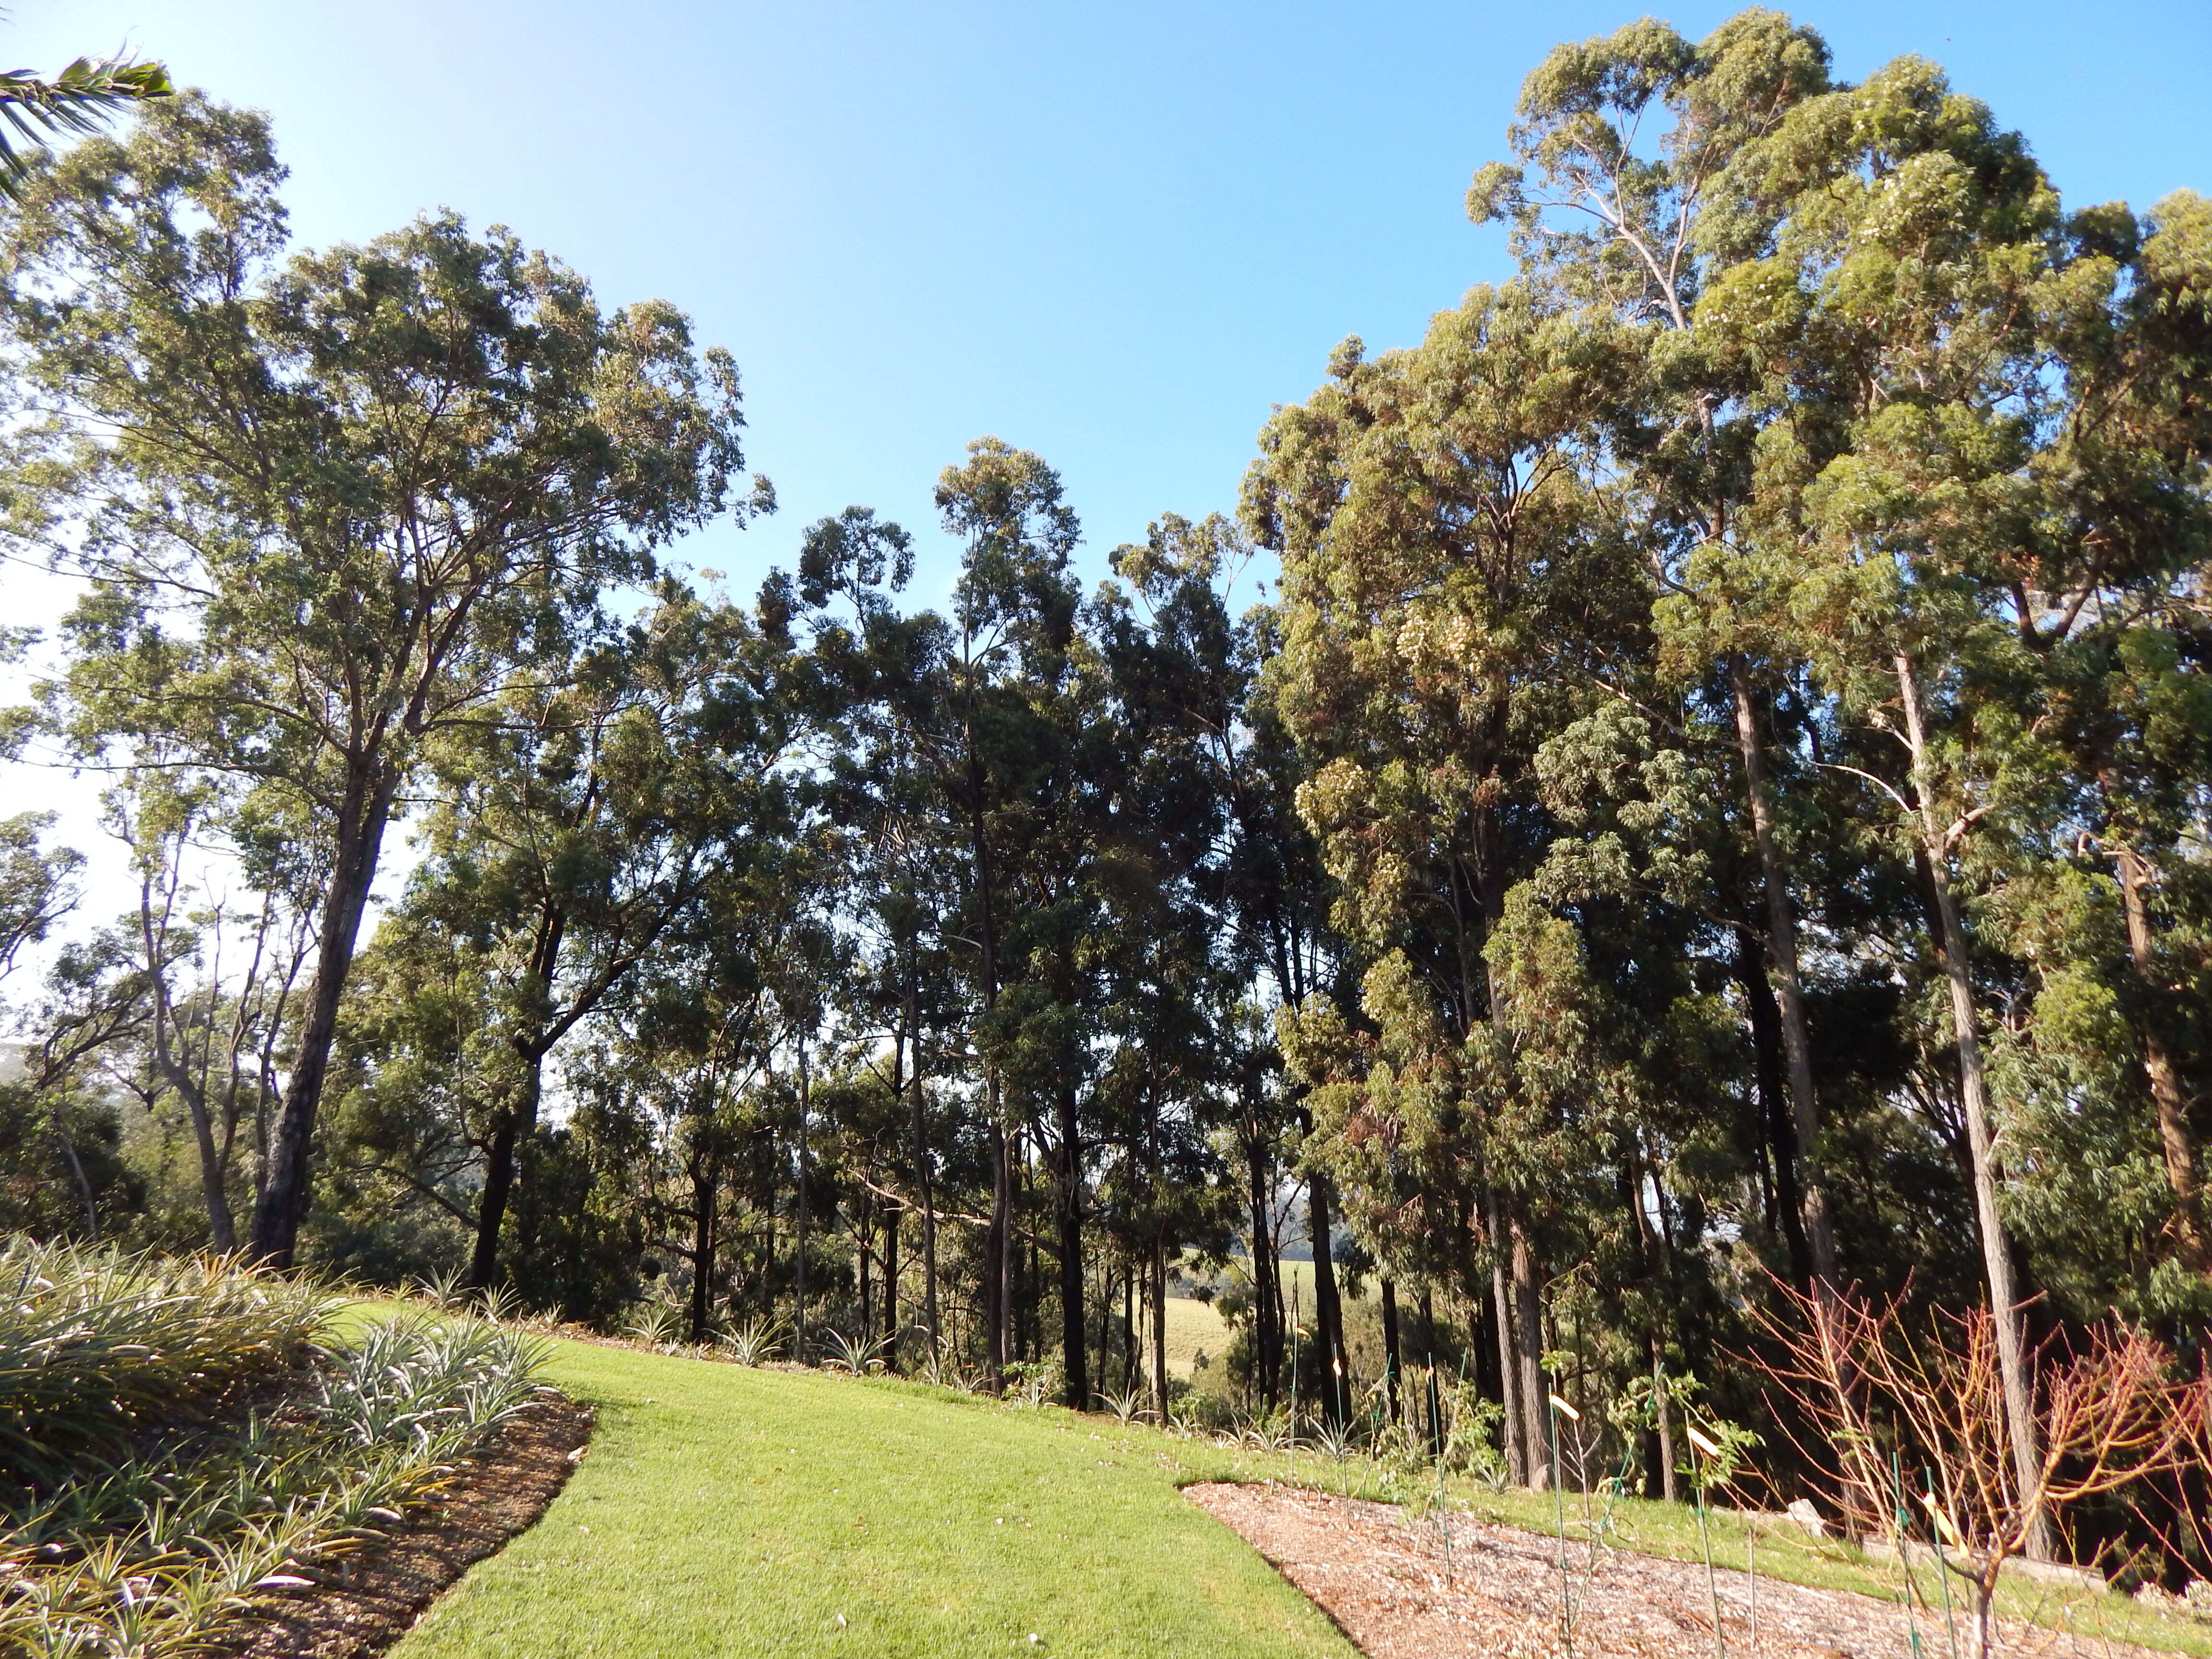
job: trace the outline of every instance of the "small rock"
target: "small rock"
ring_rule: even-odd
[[[1809,1499],[1801,1498],[1790,1503],[1785,1511],[1789,1517],[1798,1523],[1815,1540],[1824,1540],[1827,1534],[1826,1524]]]

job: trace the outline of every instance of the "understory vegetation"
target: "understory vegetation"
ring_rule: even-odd
[[[336,1338],[329,1325],[338,1304],[316,1288],[224,1261],[157,1261],[96,1246],[41,1245],[17,1237],[0,1247],[0,1652],[73,1659],[143,1659],[207,1652],[269,1601],[313,1589],[317,1573],[393,1529],[452,1476],[456,1463],[540,1397],[541,1343],[472,1320],[384,1319]]]
[[[1705,1515],[1714,1489],[1808,1502],[1856,1539],[1942,1551],[1985,1608],[2012,1558],[2066,1559],[2175,1594],[2212,1575],[2212,1243],[2202,1149],[2212,1121],[2212,202],[2070,203],[2000,115],[1919,58],[1844,82],[1813,28],[1753,9],[1694,42],[1651,19],[1547,56],[1467,198],[1510,260],[1400,347],[1346,340],[1259,434],[1234,515],[1170,514],[1085,566],[1077,506],[1046,459],[994,435],[949,459],[933,501],[957,560],[934,607],[914,600],[915,536],[860,505],[799,529],[744,583],[683,563],[685,536],[720,521],[761,527],[775,492],[746,468],[738,367],[665,301],[610,307],[557,258],[440,212],[356,246],[295,246],[269,122],[198,92],[151,97],[129,126],[27,161],[0,235],[0,553],[76,578],[78,595],[2,736],[98,775],[136,902],[75,927],[76,860],[36,814],[0,823],[0,971],[43,951],[0,1101],[0,1224],[41,1237],[228,1254],[598,1331],[1321,1444],[1558,1498],[1565,1470]],[[206,1455],[307,1482],[299,1513],[337,1537],[453,1453],[475,1404],[426,1428],[405,1385],[234,1425]],[[50,1584],[57,1617],[167,1551],[178,1497],[118,1480]],[[523,1349],[427,1328],[390,1334],[392,1374],[507,1410],[526,1386]],[[15,1439],[26,1528],[71,1524],[35,1459],[101,1455],[137,1422],[29,1401]],[[146,1568],[180,1621],[308,1545],[242,1510],[213,1521],[240,1565]],[[1210,1295],[1229,1338],[1187,1382],[1169,1367],[1171,1290]],[[123,1334],[108,1349],[123,1412],[163,1385]],[[347,1411],[382,1462],[318,1474]],[[269,1335],[270,1359],[343,1379],[301,1336]]]

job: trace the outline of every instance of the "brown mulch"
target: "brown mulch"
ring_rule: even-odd
[[[222,1651],[231,1659],[351,1659],[382,1651],[404,1634],[440,1592],[537,1520],[574,1472],[593,1428],[592,1409],[562,1399],[548,1402],[510,1424],[487,1447],[468,1460],[435,1498],[393,1534],[338,1564],[314,1571],[315,1585],[269,1607]]]
[[[1483,1523],[1464,1514],[1413,1516],[1399,1507],[1269,1484],[1209,1483],[1186,1487],[1185,1495],[1238,1533],[1322,1608],[1370,1659],[1534,1659],[1562,1655],[1560,1551],[1556,1537]],[[1572,1649],[1577,1654],[1650,1656],[1650,1659],[1714,1659],[1712,1595],[1703,1565],[1607,1548],[1592,1572],[1588,1547],[1570,1541],[1568,1560]],[[1716,1575],[1727,1653],[1768,1659],[1912,1659],[1911,1626],[1895,1602],[1720,1569]],[[2003,1621],[1995,1650],[2005,1654],[2150,1657],[2146,1649]],[[1952,1650],[1941,1613],[1916,1614],[1922,1655],[1947,1656]],[[1972,1652],[1970,1621],[1960,1616],[1956,1651]]]

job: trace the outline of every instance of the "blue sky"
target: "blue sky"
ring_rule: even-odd
[[[1470,284],[1506,275],[1502,234],[1468,224],[1461,204],[1473,169],[1499,152],[1520,81],[1553,44],[1632,21],[1638,3],[1151,4],[726,5],[648,0],[622,5],[434,0],[17,0],[0,32],[0,58],[50,72],[73,56],[130,46],[226,100],[267,109],[293,175],[289,197],[303,242],[367,238],[440,205],[513,229],[586,273],[608,304],[658,295],[692,313],[701,341],[730,347],[746,375],[752,463],[775,482],[783,509],[748,531],[712,530],[678,553],[749,592],[769,562],[789,562],[805,524],[858,501],[921,531],[920,599],[940,596],[956,551],[935,530],[929,490],[939,471],[986,431],[1038,451],[1060,470],[1086,530],[1085,570],[1163,511],[1228,510],[1269,407],[1309,392],[1334,343],[1355,332],[1376,348],[1409,343]],[[1804,10],[1850,79],[1908,52],[1932,57],[2028,138],[2070,201],[2151,201],[2185,185],[2212,192],[2212,131],[2203,91],[2212,43],[2209,0],[2108,0],[2097,7],[2019,0],[1859,0]],[[91,919],[112,911],[120,866],[91,820],[94,785],[22,764],[0,769],[0,812],[58,805],[62,837],[96,855]],[[68,591],[14,570],[5,578],[11,620],[53,615]],[[1698,36],[1736,8],[1698,3],[1661,11]]]
[[[293,173],[289,198],[304,241],[367,237],[441,204],[514,229],[586,273],[606,302],[659,295],[692,313],[702,340],[729,346],[746,374],[753,462],[778,485],[783,510],[748,532],[714,532],[687,553],[744,587],[818,515],[862,501],[925,531],[935,473],[984,431],[1037,450],[1060,470],[1085,526],[1088,568],[1162,511],[1226,509],[1270,404],[1302,397],[1344,335],[1403,344],[1471,283],[1504,274],[1502,235],[1467,224],[1460,204],[1473,168],[1499,150],[1520,80],[1552,44],[1632,21],[1638,4],[538,4],[389,0],[373,5],[247,0],[17,0],[0,54],[41,68],[127,41],[223,99],[267,109]],[[2070,200],[2151,200],[2185,184],[2212,191],[2212,132],[2203,97],[2212,22],[2206,0],[2070,4],[1923,0],[1805,9],[1850,78],[1905,52],[1930,56],[2028,137]],[[1735,9],[1702,3],[1659,9],[1694,36]],[[951,550],[926,536],[924,589],[941,586]]]

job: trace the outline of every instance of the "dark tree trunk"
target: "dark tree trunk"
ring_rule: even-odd
[[[989,1150],[992,1174],[992,1208],[985,1237],[985,1308],[987,1325],[988,1386],[995,1389],[1002,1385],[1008,1360],[1009,1238],[1011,1214],[1008,1140],[995,1121],[989,1130]]]
[[[695,1154],[693,1170],[694,1196],[694,1231],[690,1308],[691,1340],[695,1344],[706,1342],[711,1317],[714,1255],[715,1196],[717,1173],[713,1158],[704,1151]]]
[[[1157,1422],[1164,1425],[1169,1422],[1169,1384],[1164,1340],[1164,1324],[1166,1287],[1166,1249],[1164,1235],[1154,1235],[1150,1291],[1152,1384]]]
[[[1259,1392],[1267,1409],[1273,1410],[1280,1393],[1283,1343],[1279,1275],[1275,1253],[1269,1193],[1268,1159],[1256,1133],[1249,1145],[1249,1159],[1255,1371]]]
[[[1400,1381],[1401,1354],[1398,1307],[1394,1280],[1385,1276],[1379,1281],[1384,1347],[1386,1408],[1389,1420],[1395,1424],[1401,1418]]]
[[[1425,1401],[1426,1440],[1431,1455],[1441,1455],[1443,1450],[1443,1430],[1438,1377],[1440,1370],[1432,1293],[1425,1285],[1419,1295],[1418,1305],[1421,1325],[1425,1376]]]
[[[1330,1251],[1330,1235],[1333,1225],[1333,1185],[1326,1176],[1316,1172],[1309,1178],[1309,1216],[1316,1292],[1316,1337],[1321,1346],[1322,1409],[1330,1422],[1341,1424],[1348,1415],[1348,1379],[1340,1303]]]
[[[1802,1231],[1810,1257],[1815,1293],[1825,1297],[1834,1291],[1837,1262],[1828,1200],[1817,1160],[1819,1109],[1812,1065],[1808,1022],[1801,978],[1788,867],[1773,827],[1765,746],[1747,673],[1740,659],[1728,662],[1738,740],[1767,917],[1766,956],[1772,970],[1790,1088]]]
[[[909,945],[906,1018],[912,1053],[910,1120],[911,1157],[921,1206],[923,1262],[923,1328],[928,1346],[930,1363],[934,1365],[939,1358],[940,1326],[932,1164],[926,1129],[921,1040],[918,1016],[918,988]]]
[[[796,1176],[794,1358],[802,1366],[807,1363],[806,1301],[810,1200],[807,1181],[809,1151],[808,1118],[811,1102],[807,1047],[803,1037],[798,1049],[799,1086]]]
[[[2177,1060],[2162,1029],[2161,985],[2148,899],[2154,872],[2143,855],[2132,847],[2121,847],[2116,854],[2130,963],[2146,1005],[2139,1024],[2145,1075],[2153,1098],[2164,1168],[2173,1205],[2171,1228],[2179,1261],[2190,1272],[2201,1275],[2212,1272],[2212,1243],[2208,1245],[2195,1142],[2189,1118],[2187,1094]],[[2109,782],[2105,785],[2108,810],[2115,790]]]
[[[1803,1224],[1793,1116],[1784,1083],[1784,1048],[1781,1016],[1765,970],[1763,949],[1749,928],[1736,927],[1735,974],[1745,995],[1753,1042],[1756,1084],[1777,1190],[1777,1207],[1791,1265],[1793,1281],[1801,1291],[1809,1291],[1815,1267]]]
[[[272,1132],[265,1187],[256,1206],[251,1249],[255,1259],[285,1269],[294,1265],[299,1231],[308,1205],[314,1131],[341,1000],[356,949],[359,928],[371,892],[398,780],[378,769],[356,768],[349,777],[337,828],[337,855],[325,893],[315,973],[307,998],[304,1024],[280,1113]]]
[[[1541,1308],[1532,1248],[1527,1227],[1518,1216],[1510,1216],[1508,1224],[1519,1376],[1516,1380],[1522,1414],[1522,1431],[1526,1444],[1530,1486],[1540,1491],[1548,1484],[1549,1475],[1545,1425],[1548,1389],[1541,1366],[1542,1350]]]
[[[1522,1370],[1519,1362],[1520,1342],[1508,1272],[1510,1259],[1507,1237],[1495,1193],[1486,1193],[1485,1219],[1492,1263],[1490,1289],[1504,1410],[1501,1437],[1505,1449],[1509,1480],[1518,1486],[1531,1485],[1534,1458],[1526,1431],[1527,1418],[1522,1407]]]
[[[1085,1410],[1091,1405],[1083,1283],[1081,1158],[1076,1094],[1071,1086],[1060,1091],[1060,1168],[1059,1186],[1060,1279],[1066,1404],[1073,1410]]]

